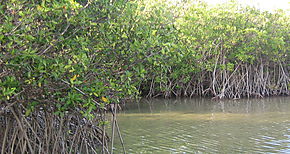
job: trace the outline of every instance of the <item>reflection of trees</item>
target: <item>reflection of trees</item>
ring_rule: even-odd
[[[213,106],[212,112],[220,112],[239,113],[255,113],[264,112],[279,111],[283,112],[286,107],[283,106],[288,106],[289,103],[287,103],[287,97],[282,97],[280,98],[275,98],[255,99],[251,99],[231,100],[220,100],[215,102]]]
[[[281,112],[285,112],[289,105],[288,101],[289,97],[278,97],[276,98],[252,99],[227,100],[212,100],[208,98],[203,98],[181,99],[142,99],[139,103],[133,102],[135,103],[126,104],[126,108],[129,112],[138,113],[151,112],[149,113],[169,112],[173,112],[196,113],[207,113],[209,112],[214,113],[218,112],[229,113],[257,113],[272,112],[276,111]]]

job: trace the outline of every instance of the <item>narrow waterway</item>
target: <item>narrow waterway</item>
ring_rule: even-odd
[[[252,99],[213,101],[209,99],[161,99],[143,100],[138,103],[127,103],[123,110],[119,113],[118,118],[119,123],[128,153],[209,153],[290,153],[290,97],[278,97],[276,98]],[[115,144],[115,150],[117,154],[123,152],[116,134]]]

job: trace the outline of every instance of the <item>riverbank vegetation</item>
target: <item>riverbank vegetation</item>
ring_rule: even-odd
[[[220,99],[225,98],[236,99],[244,97],[260,97],[278,95],[289,95],[290,81],[289,75],[290,65],[290,54],[289,50],[290,38],[290,18],[285,11],[268,12],[249,7],[242,6],[234,2],[225,5],[210,6],[205,3],[193,1],[174,3],[163,0],[114,1],[104,0],[83,0],[79,1],[69,0],[57,1],[47,0],[39,1],[9,0],[0,2],[0,82],[1,120],[4,132],[1,138],[2,152],[32,152],[48,153],[61,152],[65,153],[76,152],[94,152],[96,145],[103,145],[103,152],[109,152],[106,134],[104,126],[107,122],[104,115],[110,111],[116,112],[117,104],[126,100],[141,97],[178,97],[209,96]],[[118,130],[118,125],[113,117],[113,128]]]

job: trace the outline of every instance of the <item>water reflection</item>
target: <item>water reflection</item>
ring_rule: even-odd
[[[142,100],[143,102],[127,104],[124,111],[119,114],[119,120],[127,148],[129,153],[200,153],[266,153],[290,153],[290,97],[282,97],[280,98],[252,99],[236,100],[213,101],[209,99],[178,99],[166,100],[162,99]],[[117,151],[122,151],[117,142]]]

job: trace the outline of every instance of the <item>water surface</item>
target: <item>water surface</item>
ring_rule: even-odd
[[[143,100],[138,103],[134,103],[126,104],[123,111],[118,116],[119,123],[128,153],[290,153],[290,97],[280,97],[278,98],[252,99],[214,101],[207,99],[161,99]],[[116,140],[116,153],[123,152],[117,137]]]

